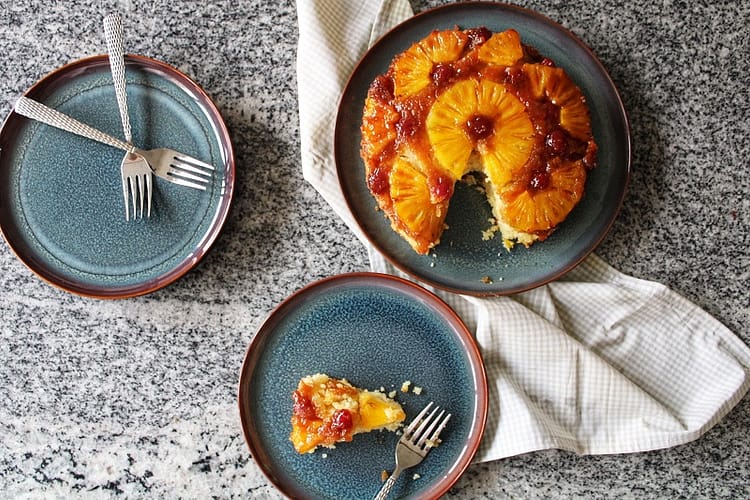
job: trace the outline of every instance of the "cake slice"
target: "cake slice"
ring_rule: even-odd
[[[356,388],[344,379],[336,379],[324,374],[316,374],[302,378],[293,394],[293,411],[291,419],[292,428],[290,439],[298,453],[311,453],[319,446],[334,448],[336,443],[351,441],[355,434],[379,430],[396,431],[405,419],[405,414],[399,403],[387,397],[382,393]]]

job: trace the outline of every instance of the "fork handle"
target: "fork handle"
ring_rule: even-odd
[[[109,59],[118,106],[120,112],[124,135],[126,142],[132,142],[131,128],[128,111],[125,70],[123,40],[123,32],[122,21],[119,15],[114,13],[106,16],[103,22],[106,42],[108,49]]]
[[[135,150],[134,146],[111,136],[30,98],[23,96],[16,103],[14,110],[19,114],[46,124],[120,149],[129,152],[133,153]]]
[[[401,473],[402,469],[397,466],[393,473],[390,476],[383,485],[373,500],[386,500],[391,490],[392,489]]]

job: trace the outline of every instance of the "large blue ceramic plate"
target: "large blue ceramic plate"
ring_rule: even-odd
[[[143,148],[170,147],[213,164],[217,171],[207,192],[177,186],[155,176],[152,217],[126,222],[119,174],[123,151],[32,121],[11,111],[0,131],[0,229],[11,248],[32,271],[51,284],[80,295],[105,298],[120,298],[149,293],[174,281],[197,264],[216,238],[228,213],[234,182],[234,159],[228,132],[216,107],[202,89],[182,73],[163,63],[140,56],[126,57],[127,94],[134,143]],[[25,94],[115,137],[122,137],[121,123],[107,56],[95,56],[68,64],[46,76]]]
[[[247,443],[258,466],[283,493],[293,498],[338,499],[371,498],[381,486],[381,471],[393,469],[397,435],[389,431],[355,435],[352,442],[340,444],[334,449],[299,455],[288,440],[291,431],[292,395],[301,377],[319,372],[345,379],[360,387],[376,390],[382,387],[388,391],[399,388],[407,380],[424,389],[421,394],[398,392],[396,399],[403,405],[409,421],[430,401],[449,409],[453,416],[441,437],[443,441],[420,465],[404,474],[394,488],[394,498],[435,498],[447,491],[469,464],[478,446],[484,427],[487,410],[487,388],[483,364],[474,340],[457,315],[438,297],[411,282],[390,276],[368,273],[355,273],[330,278],[311,284],[294,294],[277,307],[258,330],[249,347],[241,371],[238,393],[240,416]]]
[[[604,237],[620,209],[629,175],[631,151],[628,120],[616,88],[604,68],[592,52],[572,33],[542,15],[519,7],[489,2],[461,2],[427,11],[404,22],[376,42],[358,64],[345,89],[340,104],[335,131],[335,156],[338,175],[348,206],[372,245],[400,270],[423,282],[446,290],[475,295],[505,295],[530,289],[555,279],[574,267],[590,253]],[[548,239],[527,249],[520,245],[507,253],[499,239],[482,241],[482,231],[487,229],[491,211],[488,203],[479,193],[459,183],[447,216],[448,230],[444,233],[440,243],[429,256],[418,255],[393,231],[367,189],[363,164],[359,155],[361,117],[368,86],[376,76],[385,72],[394,56],[437,29],[450,29],[457,25],[462,28],[484,26],[494,31],[512,28],[519,32],[524,43],[531,45],[563,67],[582,90],[590,106],[593,133],[599,147],[598,167],[590,173],[583,199],[570,215]]]

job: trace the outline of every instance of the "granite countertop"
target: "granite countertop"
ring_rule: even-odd
[[[53,2],[18,0],[0,9],[0,116],[7,116],[15,99],[46,73],[72,60],[105,51],[101,26],[102,14],[117,10],[124,16],[128,51],[166,61],[198,81],[217,104],[231,132],[237,160],[236,195],[224,231],[200,265],[172,285],[140,298],[111,301],[80,298],[46,284],[32,274],[3,241],[0,251],[0,496],[15,498],[100,498],[121,493],[129,497],[280,497],[251,459],[239,426],[236,398],[237,378],[247,345],[265,315],[284,298],[310,281],[336,274],[369,269],[365,250],[301,174],[295,67],[297,20],[294,1],[84,0]],[[622,212],[597,253],[619,270],[638,277],[662,282],[694,301],[750,344],[749,272],[750,173],[750,3],[662,0],[553,2],[539,1],[518,2],[550,17],[579,35],[601,59],[620,91],[632,124],[633,172]],[[590,497],[749,497],[750,401],[746,396],[720,423],[695,442],[671,449],[626,455],[584,456],[552,450],[472,466],[447,496],[463,498]],[[416,11],[444,2],[413,0]]]

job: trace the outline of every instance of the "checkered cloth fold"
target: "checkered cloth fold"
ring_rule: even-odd
[[[623,275],[593,254],[558,281],[511,297],[479,298],[436,291],[460,316],[475,334],[485,362],[490,391],[489,419],[476,461],[492,460],[540,449],[557,448],[584,454],[623,453],[670,447],[696,439],[716,423],[744,396],[750,384],[750,349],[714,318],[664,285]],[[413,14],[407,0],[370,0],[362,3],[345,0],[297,0],[299,36],[297,69],[303,175],[368,248],[372,271],[404,276],[368,244],[344,202],[333,161],[333,131],[336,109],[344,84],[359,59],[381,34]]]

